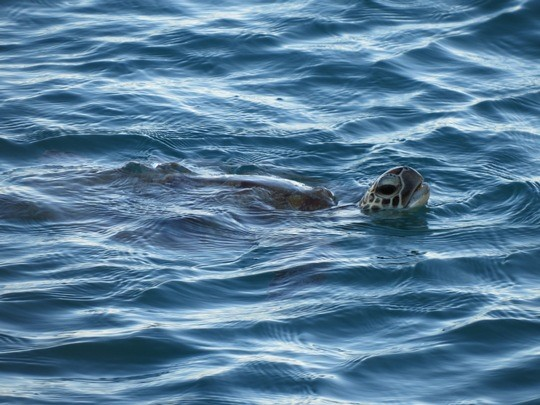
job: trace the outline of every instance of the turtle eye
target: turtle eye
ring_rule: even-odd
[[[375,191],[379,195],[385,197],[389,197],[397,193],[401,186],[401,181],[399,177],[393,174],[385,174],[378,180]]]
[[[377,189],[377,193],[389,196],[393,194],[397,191],[397,187],[395,185],[387,184],[382,184],[384,185],[380,185]]]

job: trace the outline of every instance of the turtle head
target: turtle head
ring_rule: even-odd
[[[401,209],[417,208],[425,205],[429,199],[430,189],[428,185],[424,183],[422,175],[414,169],[404,166],[400,166],[391,169],[382,174],[370,187],[361,200],[359,206],[363,211],[372,212],[380,210]]]

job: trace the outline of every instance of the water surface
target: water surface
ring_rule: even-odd
[[[540,178],[538,2],[481,0],[411,1],[251,1],[73,1],[4,1],[0,8],[0,399],[9,403],[346,403],[535,403],[540,401],[540,276]],[[309,213],[275,209],[259,197],[226,187],[195,187],[154,181],[140,172],[171,161],[204,176],[229,174],[273,176],[331,189],[340,203],[334,208]],[[408,213],[366,216],[355,206],[370,182],[389,167],[407,164],[419,170],[433,189],[428,209]]]

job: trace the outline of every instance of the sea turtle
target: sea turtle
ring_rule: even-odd
[[[122,172],[136,175],[147,180],[173,186],[187,185],[200,186],[219,186],[258,191],[264,201],[275,208],[305,211],[312,211],[330,208],[336,205],[336,198],[331,191],[323,187],[311,187],[298,182],[269,176],[251,175],[229,175],[207,176],[198,175],[186,168],[176,163],[169,163],[161,164],[153,168],[140,164],[131,162],[122,168]],[[363,211],[368,212],[389,209],[403,209],[420,207],[426,204],[429,197],[429,186],[423,182],[423,178],[415,169],[403,166],[390,169],[381,175],[368,190],[360,201],[359,206]]]

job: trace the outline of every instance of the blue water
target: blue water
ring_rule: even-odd
[[[390,0],[282,1],[4,0],[0,5],[0,403],[43,403],[346,404],[355,403],[540,403],[540,2],[533,0]],[[262,198],[225,187],[172,186],[143,175],[157,165],[174,161],[203,176],[234,174],[273,176],[331,189],[340,203],[334,208],[309,213],[270,208]],[[433,193],[427,209],[399,214],[363,215],[355,204],[375,177],[395,165],[409,165],[422,172]]]

